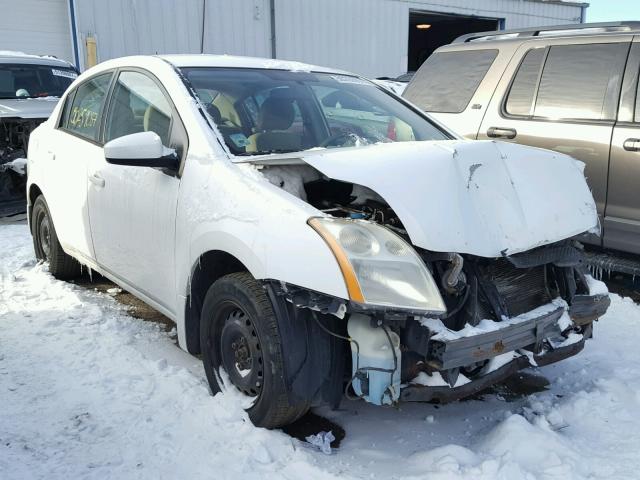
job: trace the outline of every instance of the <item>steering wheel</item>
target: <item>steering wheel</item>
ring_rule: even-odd
[[[370,139],[366,137],[357,134],[353,132],[343,132],[336,134],[329,137],[320,143],[319,147],[332,147],[345,146],[349,143],[349,146],[355,146],[359,141],[364,140],[367,144],[371,143]]]

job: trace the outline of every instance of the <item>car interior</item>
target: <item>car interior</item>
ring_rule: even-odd
[[[391,102],[391,98],[376,86],[356,77],[298,72],[260,71],[245,72],[239,82],[233,69],[202,69],[194,68],[185,72],[196,93],[233,155],[251,155],[299,151],[317,147],[333,147],[362,145],[381,142],[442,138],[442,133],[423,119],[418,121],[423,131],[414,131],[418,115]]]

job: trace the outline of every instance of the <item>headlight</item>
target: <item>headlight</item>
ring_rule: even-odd
[[[323,238],[331,249],[338,262],[344,277],[350,299],[356,302],[440,313],[447,311],[439,291],[429,271],[413,248],[400,237],[385,227],[368,221],[319,217],[311,218],[308,222]]]

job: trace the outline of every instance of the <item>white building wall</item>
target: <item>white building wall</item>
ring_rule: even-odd
[[[0,0],[0,50],[20,51],[31,54],[42,55],[53,55],[73,63],[73,53],[67,0]]]
[[[275,8],[276,58],[295,60],[350,70],[371,77],[404,73],[407,64],[409,12],[413,10],[478,16],[504,19],[505,28],[580,22],[582,7],[560,2],[544,2],[529,0],[274,0]],[[85,57],[85,40],[88,35],[96,36],[99,61],[125,55],[163,53],[218,53],[270,57],[272,53],[270,0],[75,0],[81,65]],[[53,2],[62,0],[23,0],[30,1]]]
[[[400,72],[406,70],[408,33],[408,9],[405,3],[387,0],[275,0],[276,22],[276,56],[282,59],[295,60],[343,69],[367,75],[373,72]]]
[[[271,33],[270,0],[206,0],[206,24],[204,40],[204,53],[229,54],[250,56],[271,57]]]
[[[276,0],[276,51],[278,58],[301,61],[350,70],[371,77],[402,74],[406,71],[408,48],[408,28],[410,11],[448,13],[504,19],[505,29],[542,25],[579,23],[581,19],[581,7],[569,4],[519,0]]]
[[[99,62],[112,58],[129,55],[165,53],[200,53],[202,38],[202,0],[76,0],[76,12],[80,61],[83,68],[86,57],[85,44],[87,36],[92,36],[96,39]]]

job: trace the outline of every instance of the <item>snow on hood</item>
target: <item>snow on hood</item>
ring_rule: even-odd
[[[448,141],[381,144],[366,147],[317,150],[301,153],[300,158],[330,178],[363,185],[382,196],[402,221],[414,245],[433,251],[466,253],[486,257],[498,257],[504,254],[513,254],[599,228],[597,210],[583,174],[584,164],[563,154],[525,146],[491,141],[456,141]]]
[[[38,118],[45,119],[49,117],[57,104],[59,97],[44,97],[42,98],[5,99],[0,99],[0,117]]]

